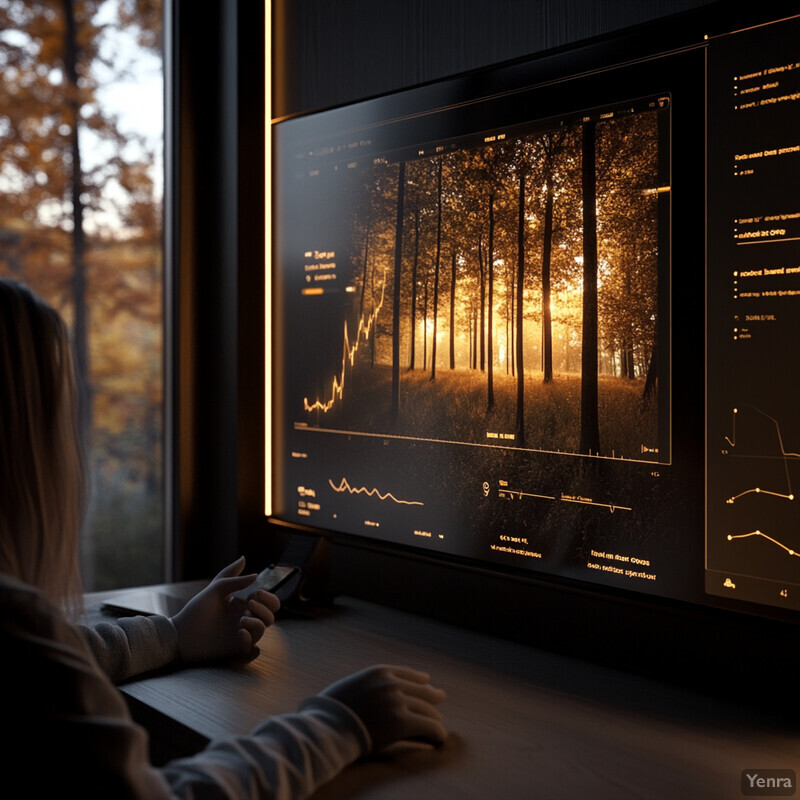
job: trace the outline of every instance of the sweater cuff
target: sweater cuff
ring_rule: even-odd
[[[361,756],[368,755],[372,749],[372,741],[370,733],[359,716],[348,706],[340,701],[328,696],[315,695],[304,700],[299,707],[300,713],[311,713],[320,718],[333,728],[343,733],[345,728],[354,735],[358,743]]]
[[[179,658],[179,639],[177,630],[172,619],[168,617],[159,615],[155,615],[150,618],[154,623],[168,663],[170,663]]]

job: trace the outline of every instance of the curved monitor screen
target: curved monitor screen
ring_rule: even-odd
[[[272,517],[276,520],[359,537],[502,571],[560,579],[795,620],[800,614],[800,380],[797,373],[800,326],[800,18],[732,31],[682,31],[680,42],[647,37],[596,44],[274,124],[272,315],[273,364]]]

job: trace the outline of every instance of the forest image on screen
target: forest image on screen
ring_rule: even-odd
[[[300,523],[446,553],[457,557],[558,574],[650,592],[659,592],[659,562],[665,545],[656,525],[643,524],[663,502],[657,476],[670,457],[669,378],[669,96],[653,96],[496,129],[425,140],[364,131],[303,150],[286,145],[280,187],[290,199],[278,220],[276,298],[282,335],[277,367],[281,517]]]

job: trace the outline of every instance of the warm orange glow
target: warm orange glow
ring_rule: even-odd
[[[272,114],[271,97],[271,61],[272,57],[271,38],[271,21],[272,7],[271,0],[265,2],[265,22],[264,39],[265,57],[264,61],[265,77],[265,200],[265,299],[265,420],[265,513],[268,517],[272,512],[272,404],[271,400],[272,382],[271,292],[272,264],[271,195],[272,191],[271,164],[271,118]]]

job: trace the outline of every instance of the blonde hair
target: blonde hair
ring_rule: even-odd
[[[0,278],[0,570],[40,588],[53,602],[73,607],[80,602],[79,538],[84,502],[84,468],[77,424],[76,388],[68,333],[61,315],[19,282]]]

